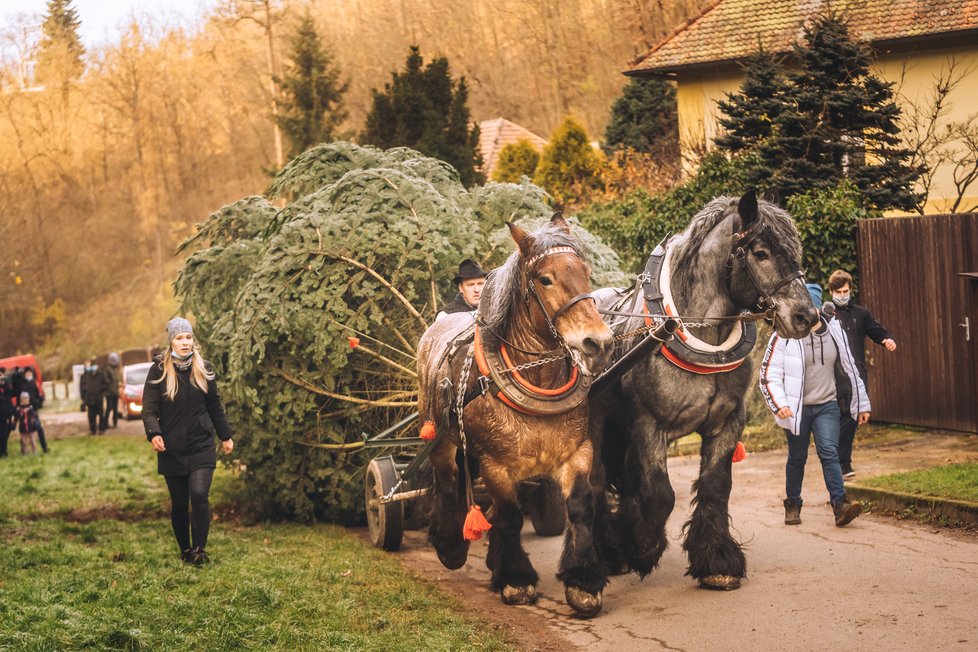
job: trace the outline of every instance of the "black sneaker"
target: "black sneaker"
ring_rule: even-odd
[[[180,556],[182,561],[186,563],[190,564],[194,563],[194,552],[192,548],[187,548],[181,552]]]
[[[842,475],[843,479],[849,479],[854,478],[856,474],[851,465],[852,464],[842,464]]]
[[[833,504],[833,509],[835,517],[835,523],[838,527],[842,527],[848,524],[858,516],[862,510],[862,505],[858,502],[850,501],[847,497]]]

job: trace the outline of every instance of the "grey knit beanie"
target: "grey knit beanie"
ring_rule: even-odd
[[[185,332],[193,335],[193,330],[189,321],[181,317],[176,317],[167,322],[166,329],[168,337],[168,345],[178,335]]]

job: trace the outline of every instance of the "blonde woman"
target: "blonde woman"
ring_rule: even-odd
[[[183,561],[199,566],[209,562],[206,546],[210,520],[208,493],[216,464],[215,435],[220,439],[223,452],[229,455],[233,449],[232,435],[218,392],[212,367],[202,357],[193,336],[191,324],[178,316],[167,323],[168,348],[150,369],[144,388],[142,417],[147,438],[158,455],[158,472],[165,477],[171,499],[171,517],[174,535],[180,548]]]

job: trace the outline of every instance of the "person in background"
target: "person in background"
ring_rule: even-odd
[[[17,407],[17,418],[18,430],[20,434],[20,446],[22,455],[36,454],[36,446],[34,442],[34,434],[37,430],[38,419],[37,414],[30,402],[30,395],[26,392],[21,392],[19,404]]]
[[[846,271],[838,269],[831,274],[828,281],[835,317],[846,334],[862,383],[868,387],[865,354],[865,340],[867,336],[889,352],[895,351],[897,346],[893,335],[879,323],[868,309],[851,301],[851,292],[852,276]],[[844,412],[841,417],[839,454],[844,479],[856,476],[852,465],[852,453],[855,435],[858,423]]]
[[[102,434],[106,431],[105,414],[103,409],[105,392],[106,377],[97,366],[94,359],[88,359],[85,365],[85,370],[80,379],[80,392],[83,403],[83,409],[87,411],[90,434]]]
[[[8,453],[7,448],[10,433],[15,426],[16,407],[14,404],[14,398],[10,381],[6,374],[6,369],[0,366],[0,457],[6,457]]]
[[[458,292],[453,301],[445,305],[436,316],[436,320],[446,314],[462,312],[471,312],[478,309],[482,291],[487,274],[473,259],[465,259],[460,263],[458,271],[452,282],[457,288]]]
[[[210,526],[209,491],[216,464],[214,436],[220,438],[222,451],[229,455],[233,450],[232,435],[218,391],[213,368],[202,356],[193,336],[191,324],[185,319],[176,317],[166,324],[168,347],[150,369],[144,386],[142,418],[147,439],[157,453],[158,472],[165,477],[171,500],[171,523],[182,561],[199,566],[210,561],[206,546]]]
[[[105,418],[106,426],[114,428],[117,427],[119,415],[119,400],[121,380],[120,359],[119,353],[114,352],[108,353],[108,364],[103,371],[106,376],[105,411]]]
[[[760,389],[770,410],[774,413],[776,424],[784,429],[788,446],[786,472],[785,525],[801,524],[800,514],[802,503],[801,492],[810,441],[812,434],[833,509],[836,526],[845,526],[861,513],[861,504],[847,499],[838,454],[840,419],[839,396],[850,396],[844,411],[857,416],[858,423],[865,423],[869,419],[871,408],[868,395],[858,373],[846,336],[837,320],[827,320],[823,315],[808,337],[801,339],[784,339],[776,333],[772,334],[762,360],[759,377]],[[821,286],[809,283],[808,288],[815,306],[821,306]]]
[[[37,439],[41,446],[43,453],[48,453],[49,449],[46,439],[44,428],[39,416],[39,411],[43,406],[44,398],[40,393],[37,384],[35,380],[34,371],[31,367],[25,367],[22,373],[22,381],[20,385],[20,393],[25,392],[29,394],[31,406],[34,408],[37,419],[36,429]]]

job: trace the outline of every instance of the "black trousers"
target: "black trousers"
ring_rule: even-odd
[[[96,434],[96,432],[104,432],[106,429],[106,418],[101,401],[99,404],[91,405],[86,404],[86,408],[90,432],[92,434]]]
[[[854,440],[857,428],[857,422],[851,418],[848,414],[841,415],[840,428],[839,453],[840,463],[844,466],[851,466],[852,462],[852,455]]]
[[[7,455],[7,447],[9,436],[12,430],[10,419],[6,417],[0,417],[0,457],[3,457]]]
[[[214,472],[214,468],[199,468],[184,476],[165,476],[171,499],[171,519],[173,531],[181,551],[192,547],[202,549],[206,547],[210,521],[210,513],[208,495]]]
[[[104,409],[106,427],[116,427],[119,419],[119,411],[118,407],[119,403],[119,395],[114,396],[106,396],[105,399],[105,411]]]

